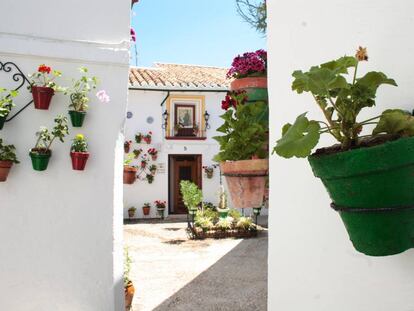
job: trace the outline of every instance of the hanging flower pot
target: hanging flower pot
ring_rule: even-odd
[[[52,154],[50,150],[49,149],[48,153],[40,153],[35,149],[31,149],[30,153],[29,154],[31,158],[32,162],[32,166],[34,170],[38,171],[42,171],[46,170],[48,166],[49,160]]]
[[[126,310],[130,310],[132,306],[132,303],[135,292],[135,289],[133,284],[132,281],[129,281],[124,287],[125,302],[125,306]]]
[[[2,182],[6,181],[12,166],[13,166],[13,162],[11,161],[0,161],[0,182]]]
[[[54,92],[53,88],[49,87],[36,86],[32,86],[31,91],[32,89],[32,93],[35,109],[46,110],[48,110],[53,96]]]
[[[130,141],[125,141],[124,144],[124,151],[125,153],[129,153],[130,152],[130,148],[132,144],[132,143],[131,139]]]
[[[268,174],[268,159],[256,159],[252,160],[228,161],[220,163],[221,170],[226,179],[229,191],[234,207],[239,208],[247,208],[260,207],[263,202],[263,195],[266,184],[266,177]]]
[[[70,110],[69,113],[71,121],[73,127],[82,127],[86,115],[86,111],[80,111]]]
[[[72,161],[72,166],[73,170],[78,170],[82,171],[84,170],[88,159],[90,154],[88,153],[90,152],[71,152],[70,154]]]
[[[414,247],[414,193],[413,189],[414,181],[414,137],[410,138],[404,138],[372,147],[359,149],[327,155],[314,155],[309,157],[309,161],[316,176],[321,179],[333,202],[332,207],[339,212],[355,248],[362,253],[373,256],[383,256],[396,254]]]
[[[136,180],[137,169],[136,167],[128,166],[124,165],[123,178],[123,183],[126,184],[134,184],[134,183]]]
[[[141,168],[145,169],[147,165],[147,161],[144,160],[140,162],[142,163],[140,164],[141,166]]]
[[[147,216],[150,214],[151,205],[149,203],[145,203],[143,207],[142,206],[143,212],[143,213],[146,217]]]

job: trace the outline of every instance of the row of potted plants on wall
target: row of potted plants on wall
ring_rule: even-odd
[[[82,127],[90,103],[89,93],[96,88],[99,83],[98,77],[88,75],[88,69],[85,67],[78,68],[82,76],[78,79],[72,79],[72,85],[68,87],[59,86],[56,81],[56,78],[60,78],[62,75],[60,71],[54,70],[50,67],[43,64],[38,67],[37,72],[29,75],[30,83],[29,89],[33,97],[34,108],[41,110],[48,110],[55,92],[61,92],[69,96],[70,100],[69,109],[68,113],[70,117],[73,127]],[[15,105],[14,101],[18,98],[19,92],[15,90],[8,90],[0,87],[0,129],[2,129],[7,118]],[[105,90],[100,90],[95,94],[101,103],[108,103],[110,99]]]
[[[157,212],[159,216],[163,219],[166,206],[166,201],[161,200],[158,200],[154,201],[154,204],[157,209]],[[150,215],[150,211],[152,206],[151,203],[144,203],[142,207],[143,214],[144,216],[148,216]],[[128,217],[130,218],[135,218],[136,208],[133,206],[128,209]]]

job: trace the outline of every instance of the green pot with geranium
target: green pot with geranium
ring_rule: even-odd
[[[80,67],[79,70],[81,74],[80,78],[72,81],[72,85],[70,88],[66,89],[65,94],[69,94],[70,99],[71,101],[69,113],[71,121],[73,127],[82,127],[89,105],[90,100],[89,95],[92,90],[96,89],[98,82],[98,78],[94,76],[88,76],[88,69],[85,67]]]
[[[286,124],[282,130],[282,137],[277,141],[274,151],[280,156],[287,158],[295,157],[302,158],[307,157],[315,176],[321,179],[332,200],[331,207],[338,212],[344,223],[355,249],[367,255],[376,256],[393,255],[414,247],[414,193],[413,189],[414,179],[414,117],[409,113],[399,109],[387,110],[380,115],[363,121],[358,120],[358,116],[364,108],[374,107],[377,89],[383,85],[397,86],[396,82],[381,72],[371,71],[360,77],[356,74],[361,63],[368,60],[366,49],[360,47],[354,57],[347,56],[313,67],[308,72],[294,71],[292,89],[298,93],[309,93],[325,117],[324,121],[309,120],[304,113],[298,116],[293,124]],[[336,145],[311,152],[318,143],[321,134],[329,134],[338,141]],[[368,125],[374,128],[370,133],[363,133],[364,128]]]
[[[266,179],[268,172],[268,121],[267,117],[268,111],[268,106],[266,102],[261,101],[248,103],[244,92],[231,92],[222,103],[222,108],[226,111],[221,117],[224,122],[217,130],[221,135],[212,138],[218,141],[220,147],[220,151],[213,159],[220,163],[221,173],[225,176],[233,206],[237,208],[253,208],[262,206],[263,202],[263,195],[265,191]]]
[[[3,129],[5,121],[11,110],[15,105],[13,99],[15,97],[18,95],[18,91],[14,90],[8,90],[4,88],[0,88],[0,130]]]
[[[16,149],[14,145],[6,145],[3,143],[3,139],[0,138],[0,182],[5,182],[13,165],[19,163],[17,159],[16,153]]]
[[[260,101],[268,101],[267,82],[267,52],[263,50],[258,50],[254,52],[247,52],[234,58],[231,67],[227,73],[227,77],[235,79],[231,83],[231,91],[244,91],[247,93],[249,102]]]
[[[70,154],[72,162],[72,166],[73,170],[77,170],[82,171],[84,170],[88,159],[90,155],[88,151],[88,144],[86,139],[84,135],[82,134],[77,134],[73,140],[72,143],[71,150]]]
[[[32,93],[34,105],[35,109],[48,110],[53,96],[54,96],[55,92],[60,92],[65,90],[57,84],[55,80],[62,75],[60,71],[54,70],[50,67],[43,64],[38,67],[38,71],[30,75],[29,74],[30,82],[30,89]]]
[[[32,162],[33,169],[37,171],[42,171],[46,170],[48,166],[49,160],[52,154],[51,147],[53,142],[57,139],[63,143],[64,142],[64,138],[68,133],[67,118],[61,115],[59,115],[54,119],[55,125],[50,132],[46,127],[41,127],[39,131],[35,134],[38,137],[34,148],[30,149],[29,155],[30,155]]]

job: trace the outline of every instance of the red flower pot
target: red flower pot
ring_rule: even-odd
[[[70,154],[72,161],[72,166],[73,170],[78,170],[82,171],[85,169],[86,163],[89,157],[89,153],[87,152],[71,152]]]
[[[151,144],[152,140],[152,138],[150,137],[143,137],[143,139],[147,144]]]
[[[0,182],[2,182],[6,181],[9,173],[13,164],[13,162],[11,161],[0,161]]]
[[[151,155],[152,161],[156,161],[158,157],[158,155]]]
[[[150,207],[145,207],[144,205],[143,209],[143,213],[146,217],[147,216],[150,214]]]
[[[48,110],[51,102],[51,100],[54,94],[54,90],[50,87],[49,87],[32,86],[31,91],[32,89],[32,93],[35,109],[46,110]]]

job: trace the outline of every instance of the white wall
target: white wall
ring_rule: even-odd
[[[306,160],[300,159],[287,160],[275,156],[271,157],[271,201],[269,255],[269,310],[300,311],[304,310],[321,311],[387,311],[391,310],[414,311],[414,249],[395,256],[379,258],[368,257],[354,250],[339,216],[329,208],[330,200],[320,181],[314,177]],[[305,1],[294,0],[282,2],[268,1],[270,11],[268,43],[270,55],[269,70],[271,142],[280,138],[280,129],[284,123],[293,121],[298,114],[308,110],[311,117],[323,118],[309,95],[296,95],[291,91],[292,73],[295,69],[307,69],[311,66],[348,54],[353,55],[358,45],[367,46],[370,58],[369,62],[362,65],[365,70],[381,70],[399,83],[399,88],[383,87],[378,93],[377,107],[366,114],[373,116],[386,108],[399,107],[411,110],[414,106],[414,77],[412,67],[412,56],[414,52],[414,44],[412,38],[414,2],[400,0],[393,1],[381,0],[350,1],[346,0],[317,1]],[[325,139],[321,145],[331,145],[332,141]]]
[[[55,95],[49,111],[36,110],[31,106],[14,120],[6,124],[0,135],[6,142],[16,144],[20,164],[13,167],[7,182],[0,184],[0,310],[26,311],[49,310],[103,310],[123,310],[122,257],[122,150],[123,138],[121,134],[127,101],[127,84],[130,1],[75,1],[67,2],[45,1],[36,2],[5,0],[1,6],[7,9],[0,22],[0,62],[13,61],[27,74],[36,71],[38,64],[45,63],[64,72],[60,83],[67,85],[72,77],[78,77],[77,67],[86,66],[103,81],[98,89],[105,89],[112,99],[109,104],[99,104],[94,94],[83,129],[73,129],[70,125],[70,135],[64,144],[57,142],[52,146],[53,154],[47,171],[37,172],[32,169],[28,151],[35,143],[35,133],[40,125],[51,127],[55,116],[60,113],[67,115],[69,99],[61,94]],[[72,171],[69,154],[71,140],[76,133],[84,133],[89,140],[91,156],[84,172]],[[0,86],[13,87],[10,75],[0,71]],[[16,102],[20,106],[26,103],[32,95],[24,88]],[[83,40],[96,41],[96,43],[81,42]]]

